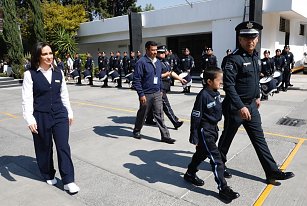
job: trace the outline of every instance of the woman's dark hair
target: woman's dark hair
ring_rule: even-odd
[[[44,42],[37,42],[34,46],[31,53],[31,69],[37,70],[36,69],[39,67],[39,63],[40,57],[42,53],[42,48],[46,46],[47,46],[51,47],[50,46],[48,43]]]
[[[207,84],[207,82],[210,78],[211,81],[215,81],[214,80],[217,76],[218,73],[223,73],[221,69],[220,68],[211,66],[204,70],[203,75],[203,84]]]

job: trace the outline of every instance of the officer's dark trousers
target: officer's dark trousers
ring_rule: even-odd
[[[210,127],[201,128],[198,132],[199,142],[197,146],[196,147],[196,151],[193,156],[191,162],[188,167],[188,171],[186,171],[190,174],[195,174],[198,170],[197,168],[200,164],[203,161],[208,157],[210,160],[211,167],[214,174],[216,183],[218,184],[218,188],[219,190],[223,188],[227,185],[227,183],[224,177],[224,164],[221,157],[220,153],[217,147],[216,143],[218,136],[218,130],[217,126],[208,126]]]
[[[283,73],[283,79],[282,88],[283,88],[287,89],[290,83],[290,78],[291,72],[290,74],[290,69],[285,69]]]
[[[261,119],[255,100],[251,101],[251,103],[244,105],[248,108],[251,115],[251,121],[242,120],[240,116],[238,111],[230,110],[231,104],[225,99],[222,104],[223,109],[224,121],[224,129],[220,138],[218,146],[220,152],[222,157],[223,162],[227,162],[226,156],[227,154],[233,139],[237,131],[242,123],[247,133],[256,152],[262,166],[266,174],[266,176],[270,176],[272,172],[279,171],[275,161],[272,156],[269,149],[266,141],[264,135],[261,124]]]
[[[77,84],[81,84],[81,71],[82,70],[78,69],[77,70],[79,74],[79,75],[78,79]]]
[[[166,138],[170,138],[170,135],[168,130],[165,124],[164,123],[164,119],[162,107],[162,96],[160,91],[152,94],[145,94],[146,98],[146,104],[140,104],[139,110],[138,110],[135,124],[134,131],[135,132],[141,131],[142,128],[144,124],[145,118],[148,112],[152,107],[153,109],[153,114],[159,128],[161,135],[162,139]]]
[[[66,110],[64,107],[61,111],[50,113],[34,112],[34,116],[37,122],[38,134],[33,134],[34,145],[38,166],[42,175],[45,180],[50,180],[54,178],[56,172],[54,168],[53,159],[53,139],[56,146],[57,155],[58,159],[58,163],[59,169],[63,184],[74,182],[74,169],[71,157],[70,147],[68,142],[69,138],[69,124]]]
[[[162,99],[163,105],[163,110],[166,115],[175,127],[176,125],[177,127],[178,121],[178,117],[176,117],[172,109],[166,93],[167,92],[163,91]],[[153,120],[154,116],[153,118],[153,113],[152,108],[148,113],[146,119],[150,121],[151,120]]]

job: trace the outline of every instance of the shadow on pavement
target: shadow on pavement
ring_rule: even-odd
[[[17,156],[1,156],[0,159],[0,175],[9,181],[16,181],[16,179],[15,178],[10,175],[13,174],[35,180],[39,181],[43,181],[44,180],[40,177],[40,173],[37,164],[36,159],[32,157],[21,155]],[[14,164],[20,167],[23,169],[21,171],[18,167],[14,166]],[[13,164],[9,164],[12,163],[14,163]]]

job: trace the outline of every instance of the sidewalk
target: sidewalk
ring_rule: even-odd
[[[71,196],[63,191],[63,186],[57,171],[58,184],[54,187],[42,182],[36,163],[34,152],[32,137],[22,117],[21,106],[21,88],[1,89],[0,118],[0,199],[1,205],[9,206],[22,205],[89,205],[121,206],[125,205],[138,206],[159,206],[226,205],[223,201],[219,199],[217,187],[208,160],[201,165],[198,175],[205,180],[205,185],[201,187],[195,187],[183,180],[183,176],[194,152],[194,146],[188,143],[190,115],[196,95],[202,87],[200,83],[194,83],[191,94],[183,94],[179,92],[183,89],[177,83],[168,96],[176,115],[185,122],[181,128],[174,130],[170,121],[166,118],[166,122],[172,138],[177,140],[173,146],[160,142],[160,134],[157,127],[144,126],[142,133],[145,137],[140,140],[132,138],[132,131],[138,106],[138,100],[136,92],[127,88],[127,84],[123,84],[124,88],[120,89],[114,88],[112,82],[109,88],[100,88],[100,83],[95,80],[93,87],[68,85],[72,107],[74,111],[75,121],[71,129],[70,142],[76,175],[76,181],[82,190],[78,194]],[[294,171],[296,177],[286,181],[282,181],[280,186],[265,191],[264,205],[306,205],[307,199],[304,190],[307,186],[307,179],[305,175],[307,152],[306,144],[307,132],[306,124],[299,127],[284,126],[275,124],[279,119],[285,116],[307,120],[307,75],[294,74],[292,80],[293,88],[269,98],[269,101],[263,102],[260,110],[262,117],[262,122],[268,144],[277,163],[284,166],[287,171]],[[227,166],[233,171],[233,178],[228,180],[229,185],[242,196],[227,205],[253,205],[267,186],[265,182],[265,176],[255,152],[244,129],[238,132],[230,149]],[[222,121],[220,127],[222,131]]]

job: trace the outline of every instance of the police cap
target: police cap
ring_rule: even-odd
[[[286,48],[290,49],[290,46],[289,45],[285,45],[284,48],[285,50]]]
[[[157,47],[157,52],[161,53],[165,53],[167,50],[167,49],[166,45],[162,45]]]
[[[254,38],[258,36],[260,31],[263,29],[263,26],[260,24],[256,22],[252,21],[246,21],[241,23],[236,26],[235,30],[239,32],[239,36],[250,38]]]

